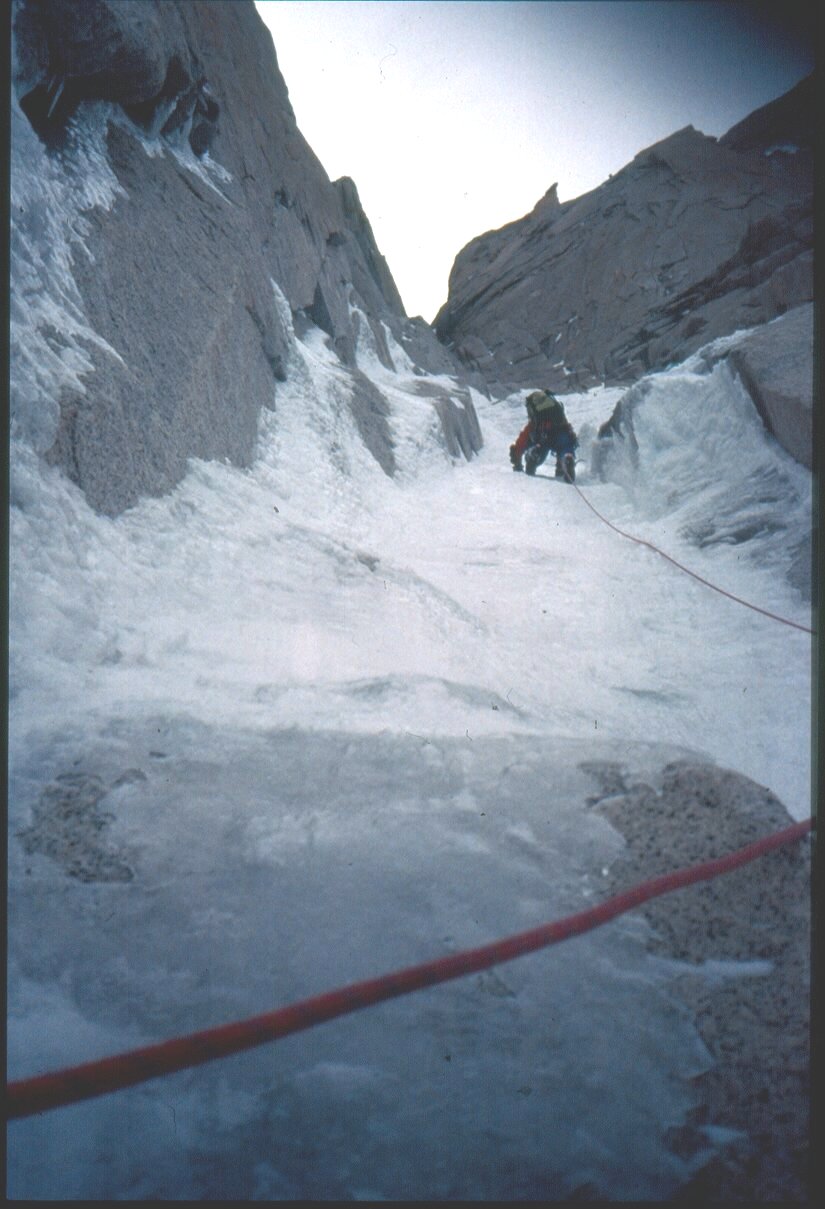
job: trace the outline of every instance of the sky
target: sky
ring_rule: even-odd
[[[717,138],[752,111],[786,92],[814,68],[813,6],[789,2],[677,0],[255,0],[270,31],[300,129],[332,179],[353,177],[380,249],[388,262],[408,313],[432,321],[447,296],[449,271],[458,252],[474,237],[526,215],[555,182],[562,203],[594,189],[646,147],[688,125]]]

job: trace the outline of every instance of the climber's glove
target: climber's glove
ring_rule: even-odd
[[[522,471],[523,468],[520,455],[517,453],[515,445],[511,445],[509,449],[509,455],[513,471]]]

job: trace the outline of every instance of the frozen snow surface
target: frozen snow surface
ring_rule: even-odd
[[[439,439],[437,418],[396,347],[396,375],[362,348],[359,362],[389,398],[398,474],[390,480],[362,445],[345,399],[351,383],[320,336],[294,342],[288,380],[261,421],[258,458],[250,470],[196,461],[177,490],[111,519],[93,514],[74,485],[37,458],[53,422],[54,383],[88,369],[69,351],[84,322],[70,288],[46,316],[45,277],[64,272],[57,239],[55,269],[23,249],[34,274],[14,309],[25,404],[12,433],[11,498],[9,1075],[24,1077],[265,1011],[317,992],[519,931],[599,901],[602,874],[624,841],[587,803],[594,760],[621,764],[628,778],[654,783],[664,763],[690,750],[771,788],[797,820],[810,815],[810,637],[723,598],[604,526],[547,463],[534,479],[511,473],[506,450],[524,421],[522,396],[493,403],[473,394],[486,446],[472,462],[450,460]],[[708,1155],[682,1160],[662,1140],[694,1103],[689,1079],[709,1063],[692,1021],[668,988],[676,966],[646,952],[644,921],[632,915],[560,947],[345,1018],[252,1053],[9,1125],[9,1195],[61,1199],[565,1199],[574,1194],[622,1199],[667,1199]],[[638,457],[617,456],[606,482],[591,473],[591,442],[622,392],[605,388],[564,400],[581,440],[577,483],[601,513],[731,592],[806,626],[811,609],[787,574],[810,525],[811,478],[767,436],[744,391],[723,363],[709,372],[700,358],[647,380],[633,417]],[[67,337],[38,379],[36,369],[44,320]],[[726,1141],[709,1129],[708,1153]]]
[[[13,753],[42,734],[78,732],[78,739],[113,716],[185,712],[210,725],[414,732],[468,737],[509,732],[667,742],[703,752],[774,790],[796,819],[809,814],[810,637],[723,598],[601,524],[574,490],[553,478],[551,461],[532,479],[512,473],[505,450],[524,420],[520,399],[492,404],[475,395],[486,447],[472,463],[452,462],[438,443],[435,411],[384,370],[379,384],[392,401],[398,476],[390,480],[362,445],[344,400],[350,381],[323,345],[319,339],[295,346],[296,363],[273,412],[263,413],[258,463],[250,471],[199,461],[172,495],[143,503],[115,520],[95,515],[57,470],[44,470],[30,450],[15,442],[12,472],[11,739]],[[732,593],[801,624],[810,624],[810,607],[785,576],[795,546],[810,525],[810,476],[769,439],[739,383],[723,364],[706,374],[684,367],[649,380],[647,397],[634,413],[639,467],[616,458],[615,481],[602,483],[588,476],[589,439],[621,392],[604,390],[567,398],[567,411],[582,436],[577,483],[602,514]]]

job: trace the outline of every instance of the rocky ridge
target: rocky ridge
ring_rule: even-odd
[[[749,117],[717,141],[688,126],[637,155],[631,163],[592,192],[561,204],[555,184],[527,216],[473,240],[459,253],[451,273],[448,299],[435,320],[436,333],[467,365],[482,372],[491,389],[500,393],[540,382],[556,390],[578,390],[599,383],[631,383],[649,371],[677,363],[717,337],[762,324],[813,299],[813,77],[806,78],[789,93]]]

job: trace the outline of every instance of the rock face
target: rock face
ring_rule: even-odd
[[[585,388],[598,382],[622,383],[681,360],[716,337],[759,325],[813,298],[813,76],[784,97],[756,112],[718,141],[688,126],[643,152],[603,185],[578,199],[560,204],[555,184],[526,217],[471,241],[457,257],[450,277],[449,298],[434,322],[440,338],[497,391],[540,383],[557,390]]]
[[[324,331],[344,365],[354,370],[359,323],[367,322],[382,359],[390,366],[384,324],[413,355],[418,372],[457,372],[457,364],[421,321],[409,320],[351,181],[331,182],[298,129],[269,35],[251,1],[63,0],[59,3],[16,0],[13,11],[13,181],[33,133],[49,150],[50,172],[62,182],[84,174],[83,147],[97,137],[106,169],[114,177],[111,204],[82,206],[82,239],[72,248],[70,289],[88,332],[77,353],[92,368],[61,393],[57,420],[40,428],[38,450],[74,478],[97,510],[115,515],[144,495],[163,493],[182,479],[189,457],[222,458],[243,466],[252,458],[261,407],[277,407],[277,386],[288,372],[289,327],[313,324]],[[367,444],[388,474],[394,468],[385,408],[367,391],[355,389],[356,420]],[[36,367],[18,376],[14,404],[25,411],[37,393],[37,343],[66,339],[42,325],[18,359]],[[18,250],[36,241],[34,207],[15,206]]]
[[[767,429],[794,458],[810,470],[813,462],[813,377],[814,304],[806,304],[749,333],[727,354],[727,358],[745,385]]]

